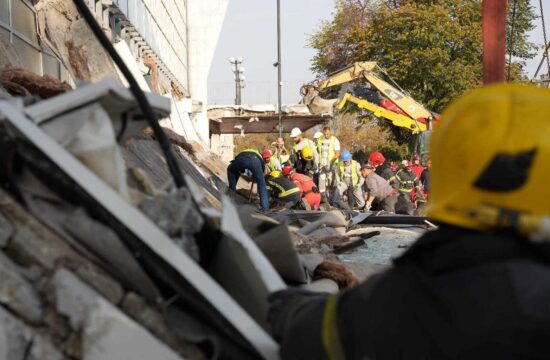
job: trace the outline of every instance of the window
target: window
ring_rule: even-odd
[[[41,75],[46,74],[59,79],[64,75],[61,70],[61,65],[57,59],[48,51],[40,48],[37,35],[36,16],[34,9],[28,0],[0,0],[0,39],[3,43],[12,45],[21,62],[21,66]]]

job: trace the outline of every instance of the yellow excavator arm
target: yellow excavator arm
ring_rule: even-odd
[[[337,106],[340,111],[343,108],[347,102],[355,103],[359,108],[371,111],[376,117],[383,118],[390,120],[395,126],[407,128],[414,132],[422,132],[427,130],[427,125],[402,114],[397,113],[374,104],[366,100],[355,97],[347,92]]]
[[[352,65],[334,73],[325,79],[319,81],[304,85],[302,91],[305,95],[312,89],[318,91],[359,79],[364,79],[368,82],[390,100],[405,113],[409,116],[411,120],[415,123],[414,119],[424,118],[425,119],[432,119],[432,114],[424,106],[416,101],[411,97],[385,81],[373,71],[378,68],[377,62],[357,62]],[[375,106],[387,111],[382,113],[392,117],[392,119],[385,116],[395,124],[394,119],[399,123],[402,122],[390,113],[397,114],[394,112],[390,111],[358,98],[348,97],[347,101],[353,102],[362,101],[362,105],[366,108],[366,106]],[[379,109],[376,110],[381,113]]]

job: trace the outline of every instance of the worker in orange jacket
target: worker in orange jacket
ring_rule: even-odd
[[[299,187],[300,191],[300,195],[301,199],[307,202],[304,207],[308,210],[318,210],[320,205],[321,199],[321,195],[314,181],[309,176],[302,174],[296,172],[293,166],[287,164],[283,171],[283,175],[291,180]]]

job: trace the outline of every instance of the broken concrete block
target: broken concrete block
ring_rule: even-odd
[[[31,323],[37,324],[41,322],[43,314],[43,307],[37,292],[29,282],[20,275],[19,270],[15,264],[0,251],[0,302],[6,306],[22,318]]]
[[[59,313],[68,317],[70,324],[74,331],[82,333],[82,352],[84,360],[109,359],[179,359],[181,358],[166,345],[153,336],[137,323],[130,319],[126,315],[103,298],[71,272],[62,268],[57,270],[52,279],[55,296],[56,308]]]
[[[170,237],[178,237],[183,234],[193,234],[200,231],[204,222],[192,199],[192,195],[187,188],[181,188],[165,196],[159,196],[155,198],[149,198],[141,203],[138,207]]]
[[[62,268],[56,271],[52,279],[55,295],[55,299],[57,312],[68,317],[72,329],[77,331],[83,327],[88,313],[93,307],[98,307],[97,303],[100,299],[99,295],[87,285],[81,281],[78,277],[66,269]]]
[[[52,236],[41,237],[32,230],[26,227],[19,227],[7,248],[7,252],[20,263],[27,265],[37,264],[49,270],[53,270],[57,261],[62,258],[67,256],[71,251],[69,247],[59,240],[53,240]]]
[[[91,309],[85,326],[82,333],[83,355],[83,360],[126,359],[152,359],[175,360],[181,359],[177,354],[150,334],[136,323],[128,318],[121,312],[106,302],[99,302],[99,307]]]
[[[8,243],[14,233],[14,230],[13,226],[5,217],[0,214],[0,248],[5,248]]]
[[[129,292],[124,297],[121,306],[125,313],[129,315],[133,319],[138,322],[148,330],[184,357],[194,359],[204,358],[204,354],[194,345],[187,343],[179,338],[175,334],[168,326],[161,313],[147,304],[143,298],[133,292]]]
[[[48,340],[41,336],[35,336],[33,339],[32,347],[31,347],[28,358],[30,360],[63,360],[64,358],[61,352],[54,347]]]
[[[0,306],[0,359],[16,359],[49,360],[59,360],[63,359],[62,354],[45,338],[34,333],[32,329],[26,325]]]
[[[189,189],[185,188],[181,188],[165,196],[163,195],[153,198],[149,198],[139,204],[139,208],[170,237],[173,238],[175,243],[185,252],[198,262],[199,254],[198,247],[193,237],[189,236],[198,232],[202,229],[204,221],[194,202]]]
[[[121,285],[103,272],[98,268],[88,263],[84,263],[75,270],[77,275],[90,285],[103,296],[113,303],[118,304],[121,300],[124,294],[124,292]]]

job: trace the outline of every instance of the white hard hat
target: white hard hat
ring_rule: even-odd
[[[319,131],[318,131],[314,134],[313,138],[316,139],[321,138],[319,137],[323,136],[323,133]]]
[[[290,137],[292,138],[296,137],[302,134],[302,131],[298,128],[294,128],[291,130]]]
[[[401,164],[405,166],[408,165],[408,161],[407,160],[403,160],[402,159]]]

